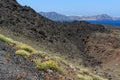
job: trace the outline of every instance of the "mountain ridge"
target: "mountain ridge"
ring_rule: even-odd
[[[68,16],[54,12],[38,12],[45,17],[50,19],[54,21],[73,21],[78,20],[76,21],[87,20],[120,20],[120,17],[113,17],[106,14],[95,15],[91,16]],[[51,16],[51,14],[52,14],[52,15]],[[60,17],[60,15],[61,15],[61,16]]]

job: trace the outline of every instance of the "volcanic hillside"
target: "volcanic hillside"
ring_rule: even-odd
[[[94,73],[109,79],[110,80],[120,80],[119,78],[120,76],[119,71],[115,70],[120,70],[119,67],[119,58],[120,60],[119,51],[120,48],[119,43],[120,39],[119,38],[120,32],[119,28],[109,28],[103,25],[91,24],[87,22],[81,21],[83,22],[76,22],[76,21],[71,23],[67,22],[60,23],[56,22],[54,22],[46,18],[45,18],[37,13],[32,9],[30,7],[24,6],[19,5],[16,1],[17,0],[0,0],[0,34],[2,34],[20,42],[22,42],[30,45],[34,47],[37,51],[41,51],[49,53],[51,55],[58,56],[64,59],[75,66],[83,66],[88,68],[92,70]],[[71,75],[79,73],[73,70],[73,74],[71,74]],[[75,80],[72,76],[70,80]],[[64,77],[64,80],[69,80],[68,78],[66,79]],[[36,72],[36,74],[40,73],[41,72]],[[67,72],[65,73],[69,73],[71,72]],[[67,77],[69,74],[65,76]],[[60,78],[57,80],[61,80]],[[32,64],[31,61],[30,64]],[[69,70],[72,71],[72,69]],[[16,47],[15,50],[16,52]],[[113,67],[108,67],[111,66]]]
[[[0,23],[1,28],[6,29],[4,30],[9,30],[15,33],[16,37],[17,36],[21,35],[26,37],[29,39],[34,40],[34,42],[39,42],[38,44],[43,47],[51,50],[51,48],[54,52],[58,52],[64,55],[68,54],[70,58],[71,57],[74,57],[75,55],[80,56],[79,54],[84,55],[84,44],[87,37],[88,39],[89,34],[92,32],[98,31],[103,32],[107,30],[101,25],[96,25],[90,24],[86,22],[82,22],[64,23],[56,23],[49,20],[36,13],[35,11],[30,8],[25,6],[25,7],[20,6],[15,0],[2,0],[0,4],[1,4],[1,10],[0,14],[1,16]]]

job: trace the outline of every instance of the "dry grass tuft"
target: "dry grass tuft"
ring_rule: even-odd
[[[26,58],[30,57],[30,53],[26,52],[28,51],[22,50],[17,50],[16,53],[17,54],[25,57]]]
[[[58,63],[52,60],[45,61],[43,62],[38,59],[34,60],[34,61],[37,67],[41,70],[47,70],[48,69],[60,71],[61,70],[59,66],[58,67]]]
[[[0,41],[2,41],[9,44],[14,44],[14,40],[11,39],[4,36],[5,35],[0,34]]]

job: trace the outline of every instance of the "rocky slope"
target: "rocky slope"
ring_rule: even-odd
[[[119,68],[120,64],[120,51],[119,53],[120,47],[120,36],[119,38],[120,34],[120,30],[119,28],[115,28],[116,27],[112,28],[109,28],[110,32],[108,33],[98,33],[100,32],[92,33],[91,35],[87,41],[86,46],[86,53],[87,53],[92,56],[96,59],[101,62],[101,69],[105,70],[104,71],[103,73],[102,71],[98,69],[95,69],[95,74],[97,71],[98,70],[98,74],[108,77],[113,80],[119,80],[120,78],[120,73],[119,75],[120,71],[119,72],[120,66]],[[102,73],[100,73],[101,71]]]
[[[0,79],[5,80],[81,80],[82,79],[87,80],[95,79],[102,80],[106,80],[104,79],[99,77],[94,74],[90,73],[88,70],[81,67],[73,66],[61,58],[60,57],[51,55],[45,52],[40,51],[36,50],[32,47],[26,44],[20,43],[22,42],[15,41],[12,39],[5,36],[1,34],[0,35],[0,69]]]
[[[37,80],[41,78],[42,80],[41,76],[42,78],[42,74],[40,75],[39,76],[38,69],[32,66],[34,65],[29,61],[28,61],[22,57],[17,55],[15,55],[15,49],[12,48],[7,44],[0,41],[0,79],[3,80],[23,80],[27,79],[28,80],[33,80],[31,79]],[[43,72],[41,71],[41,73],[45,73]]]
[[[106,30],[104,26],[100,25],[96,25],[90,24],[86,22],[82,22],[64,23],[58,23],[52,22],[52,21],[45,18],[38,14],[33,10],[31,8],[25,7],[20,6],[17,2],[12,0],[13,1],[5,0],[0,2],[2,3],[0,4],[4,3],[4,6],[0,6],[2,7],[0,8],[2,12],[0,12],[1,17],[2,17],[0,21],[1,21],[1,25],[0,23],[1,28],[9,30],[15,33],[15,35],[22,35],[28,38],[29,39],[36,41],[34,42],[39,42],[38,44],[44,48],[48,50],[52,50],[52,52],[57,53],[55,52],[60,53],[63,55],[69,55],[70,58],[76,56],[83,57],[84,53],[84,45],[85,40],[90,33],[93,32],[99,31],[101,32],[105,32]],[[5,7],[8,6],[9,4],[9,7]],[[7,10],[7,14],[6,12]],[[74,54],[75,53],[77,54]]]
[[[116,28],[110,29],[102,25],[98,25],[92,24],[85,22],[79,22],[65,23],[67,22],[62,23],[54,22],[46,18],[45,18],[37,13],[32,9],[30,7],[24,6],[19,5],[16,1],[17,0],[1,0],[0,3],[0,33],[10,37],[14,39],[19,41],[23,40],[23,36],[25,39],[23,42],[29,43],[31,40],[30,45],[35,46],[38,50],[50,53],[51,55],[55,55],[59,56],[75,66],[83,66],[89,68],[94,72],[99,75],[107,78],[110,80],[112,76],[112,80],[119,80],[119,76],[118,72],[116,73],[114,69],[111,69],[115,67],[114,64],[109,64],[105,66],[104,65],[105,62],[109,61],[105,56],[101,56],[103,52],[104,55],[108,55],[109,51],[104,52],[104,51],[101,52],[101,47],[96,48],[98,49],[92,49],[95,47],[99,45],[99,42],[103,47],[102,48],[106,49],[105,46],[109,46],[109,44],[104,44],[108,42],[109,41],[107,41],[110,34],[116,35],[117,34],[112,31],[117,29],[114,29]],[[118,60],[115,59],[119,59],[119,55],[117,58],[117,56],[119,53],[115,55],[112,54],[110,58],[114,59],[113,62],[119,64]],[[65,75],[67,78],[67,79],[64,78],[63,80],[66,80],[68,79],[69,75],[73,75],[75,73],[80,73],[76,71],[74,71],[68,67],[69,70],[74,72],[66,72],[66,74],[69,73],[71,74]],[[106,70],[108,70],[108,68],[103,69],[102,67],[108,67],[110,66],[108,65],[113,66],[106,74],[110,73],[109,74],[109,75],[104,76],[105,69]],[[119,39],[120,38],[116,37],[115,38],[113,41],[115,46],[119,43]],[[23,63],[28,66],[32,63],[27,61],[23,59],[23,62],[27,62],[29,64]],[[26,79],[30,79],[29,78],[30,75],[35,76],[37,75],[33,75],[32,70]],[[71,76],[71,79],[69,80],[76,80],[75,77],[76,76]],[[109,50],[112,48],[113,50],[113,44],[111,44]],[[12,60],[15,66],[16,64],[16,60]],[[22,71],[23,68],[18,66],[21,71]],[[20,61],[19,65],[20,65],[24,66]],[[103,37],[102,38],[103,34],[108,34]],[[100,52],[101,55],[98,55],[97,52]],[[99,68],[94,70],[95,67],[99,67]],[[118,50],[116,51],[119,51],[119,47],[118,45]],[[36,69],[34,65],[32,66],[34,66],[35,70],[36,72]],[[39,80],[39,76],[36,78]],[[116,33],[120,33],[118,29],[118,32]],[[7,64],[10,64],[11,66],[11,62]],[[116,70],[118,69],[119,71],[119,68],[116,68]],[[68,70],[65,67],[66,71]],[[60,80],[61,80],[61,78],[57,79]],[[113,39],[112,36],[111,39]],[[22,59],[21,56],[20,59]],[[13,69],[14,68],[10,69],[13,70]],[[97,44],[94,43],[96,42]],[[2,61],[3,63],[3,58]],[[98,71],[100,70],[101,72]],[[114,71],[109,71],[112,70]],[[13,72],[15,71],[10,71]],[[12,74],[7,74],[10,75]]]

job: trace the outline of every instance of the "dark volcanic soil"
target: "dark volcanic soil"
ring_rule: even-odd
[[[40,71],[42,72],[38,72],[38,70],[33,65],[30,61],[24,60],[26,59],[22,57],[15,54],[15,49],[11,48],[12,47],[0,41],[0,80],[33,80],[31,79],[35,80],[39,80],[40,78],[42,79],[43,74],[44,76],[44,72]]]

